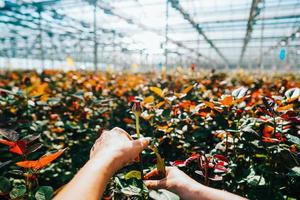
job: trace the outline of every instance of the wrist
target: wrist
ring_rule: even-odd
[[[179,195],[181,199],[194,199],[193,197],[197,194],[201,196],[202,193],[205,188],[205,186],[192,179],[188,180],[182,181],[177,184],[173,186],[172,190]]]
[[[104,152],[99,152],[92,158],[87,162],[91,165],[92,165],[97,169],[105,170],[106,171],[111,175],[112,175],[117,171],[118,171],[120,167],[118,166],[120,165],[118,161],[118,156],[102,151]]]

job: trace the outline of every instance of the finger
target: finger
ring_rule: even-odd
[[[111,130],[112,131],[118,133],[125,136],[130,140],[132,140],[132,137],[124,130],[118,127],[116,127]]]
[[[153,178],[151,177],[155,177],[159,175],[159,173],[157,169],[155,169],[145,175],[144,178],[144,180],[147,180]]]
[[[95,147],[93,146],[90,151],[90,158],[93,156]]]
[[[147,187],[149,189],[162,189],[166,188],[166,179],[161,179],[163,180],[145,180],[144,183]]]
[[[133,150],[134,150],[136,154],[138,154],[142,151],[148,146],[150,142],[150,138],[139,138],[141,139],[133,140],[132,142]]]

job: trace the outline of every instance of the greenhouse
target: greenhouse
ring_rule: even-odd
[[[219,199],[299,199],[300,193],[300,0],[0,0],[0,199],[60,200],[79,199],[131,200],[148,199],[164,200]]]
[[[83,68],[88,69],[104,69],[107,65],[123,69],[132,66],[142,66],[144,71],[164,65],[170,67],[179,65],[184,66],[194,63],[200,68],[233,68],[240,67],[249,69],[268,68],[284,70],[299,69],[299,16],[300,10],[299,1],[294,0],[246,1],[209,1],[185,0],[181,1],[137,0],[106,0],[93,0],[87,1],[63,0],[33,1],[35,0],[5,1],[1,0],[0,4],[1,14],[0,18],[1,32],[1,66],[27,69],[43,67],[49,69],[55,68],[60,69],[63,64],[75,69]]]

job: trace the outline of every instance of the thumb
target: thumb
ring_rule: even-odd
[[[166,184],[166,179],[161,179],[163,180],[145,180],[144,183],[147,187],[149,189],[165,189],[167,187]]]
[[[134,140],[132,141],[132,145],[134,149],[135,153],[139,153],[143,150],[148,146],[150,142],[150,138],[139,138],[141,139]]]

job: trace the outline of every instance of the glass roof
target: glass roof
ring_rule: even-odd
[[[7,1],[0,0],[0,24],[1,36],[0,57],[28,57],[38,59],[51,58],[55,60],[64,59],[68,56],[79,62],[94,62],[96,54],[99,63],[109,63],[127,65],[134,63],[174,65],[196,63],[200,65],[212,67],[234,67],[238,66],[254,68],[260,66],[271,67],[281,61],[279,55],[281,51],[285,51],[288,64],[295,67],[300,67],[300,0],[162,0],[25,0],[15,0]],[[94,25],[94,12],[97,19]]]

